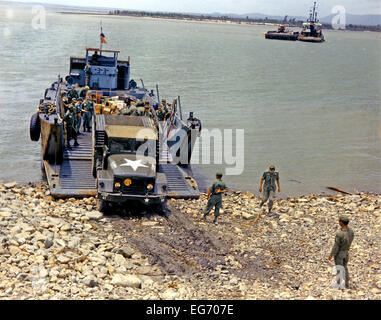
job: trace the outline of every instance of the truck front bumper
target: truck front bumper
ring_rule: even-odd
[[[99,199],[106,201],[118,203],[123,203],[129,201],[138,201],[143,204],[145,205],[158,204],[164,203],[166,199],[166,195],[133,195],[118,193],[99,193],[98,196]]]

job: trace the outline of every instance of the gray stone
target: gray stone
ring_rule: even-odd
[[[10,182],[12,183],[8,183],[4,184],[4,186],[6,189],[10,189],[14,188],[18,186],[18,183],[16,182]]]
[[[45,249],[48,249],[53,246],[54,242],[54,235],[51,235],[47,237],[45,241]]]
[[[103,214],[101,212],[95,211],[90,211],[92,212],[88,212],[85,214],[88,219],[93,220],[99,220],[103,218]]]
[[[95,287],[98,283],[97,279],[96,277],[92,275],[89,275],[85,277],[82,281],[83,284],[91,288]]]
[[[246,213],[242,213],[242,217],[246,220],[249,220],[254,219],[254,215],[253,215]]]
[[[120,254],[126,258],[131,258],[134,254],[136,251],[132,247],[128,246],[124,246],[120,248],[116,248],[112,250],[112,252]]]
[[[72,237],[70,241],[68,243],[68,248],[71,249],[77,249],[79,246],[81,242],[81,239],[77,237]]]
[[[176,300],[174,299],[178,298],[178,293],[171,289],[168,289],[161,294],[162,299],[167,300]]]
[[[141,288],[141,283],[142,285],[141,279],[134,275],[127,275],[115,274],[111,282],[111,284],[115,286],[130,287],[137,288]]]

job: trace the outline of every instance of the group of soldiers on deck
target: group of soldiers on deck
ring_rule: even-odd
[[[127,101],[127,106],[119,112],[120,115],[137,116],[147,116],[154,119],[153,109],[152,111],[151,106],[148,101],[145,102],[141,100],[135,101],[129,98]],[[171,105],[167,104],[166,100],[162,100],[156,111],[156,114],[159,121],[164,121],[168,119],[171,114]]]
[[[70,142],[74,138],[74,146],[79,146],[77,139],[80,133],[80,129],[82,125],[82,119],[83,121],[83,132],[91,132],[92,120],[95,113],[94,102],[92,96],[88,86],[84,87],[83,89],[79,88],[75,85],[73,85],[70,91],[67,92],[66,97],[63,98],[63,102],[65,107],[65,113],[64,120],[66,125],[67,139],[67,146],[70,150],[71,147]]]

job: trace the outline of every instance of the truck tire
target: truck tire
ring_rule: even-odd
[[[106,215],[110,214],[110,206],[108,202],[104,200],[98,199],[97,202],[97,207],[98,211],[104,213],[102,214]]]
[[[31,117],[30,126],[30,136],[31,140],[36,142],[39,141],[41,132],[41,127],[39,114],[37,113]]]

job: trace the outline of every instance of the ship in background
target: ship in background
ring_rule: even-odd
[[[299,41],[310,42],[320,43],[325,41],[325,37],[324,37],[322,29],[322,25],[319,21],[317,17],[317,11],[316,2],[314,2],[314,5],[310,12],[310,16],[307,20],[307,22],[303,23],[303,28],[298,38]]]
[[[265,37],[266,39],[283,40],[287,40],[294,41],[298,40],[299,34],[299,32],[295,32],[290,30],[288,30],[288,25],[284,24],[279,24],[278,27],[277,31],[269,31],[265,33]]]

